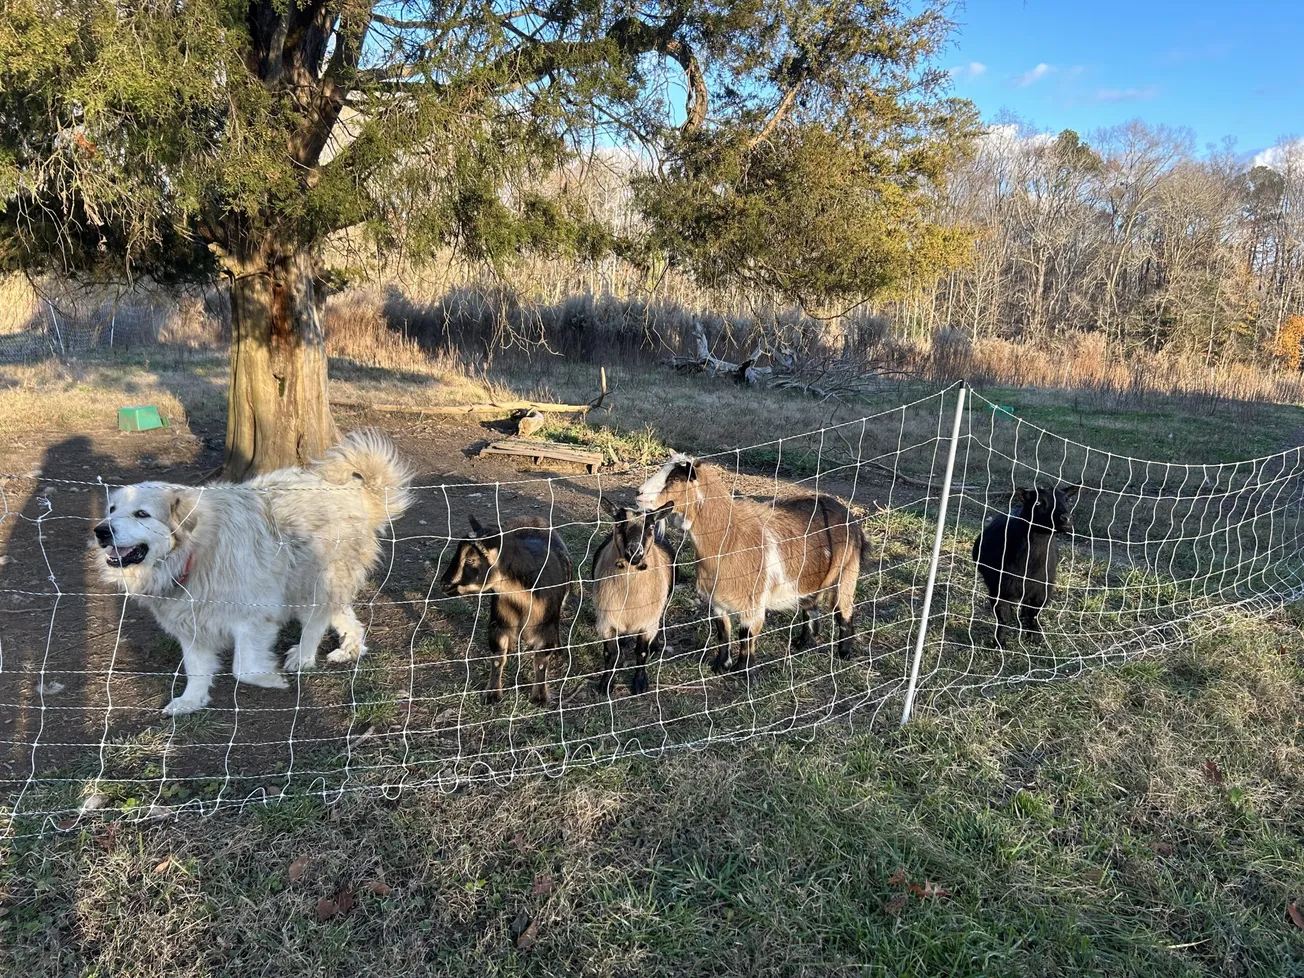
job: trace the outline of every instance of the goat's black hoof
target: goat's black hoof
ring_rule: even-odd
[[[649,688],[649,683],[646,671],[640,670],[634,674],[631,678],[629,686],[631,694],[636,695],[640,695],[646,693]]]
[[[480,694],[481,702],[485,705],[493,705],[500,702],[504,696],[500,689],[487,689]]]
[[[712,662],[711,668],[713,673],[717,674],[722,674],[730,670],[734,666],[734,662],[730,657],[723,655],[717,655]]]
[[[840,642],[836,649],[836,655],[838,659],[845,661],[852,659],[855,653],[855,648],[853,644],[849,642]]]

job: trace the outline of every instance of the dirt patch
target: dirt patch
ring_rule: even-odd
[[[0,608],[0,739],[0,796],[68,790],[62,803],[28,797],[22,807],[69,804],[89,780],[121,785],[114,802],[146,804],[220,795],[234,778],[263,785],[358,779],[377,768],[418,771],[425,777],[477,768],[511,769],[538,744],[528,763],[541,767],[568,736],[591,749],[630,737],[665,738],[668,724],[728,720],[731,710],[753,726],[758,723],[757,698],[784,699],[781,722],[793,726],[812,708],[826,709],[828,696],[817,684],[832,675],[827,650],[811,653],[821,663],[809,685],[793,684],[790,670],[775,670],[773,689],[741,677],[712,677],[702,664],[709,638],[694,625],[701,613],[689,586],[677,592],[671,615],[671,644],[655,694],[632,698],[618,685],[618,707],[592,687],[600,656],[587,608],[562,626],[570,647],[559,662],[561,706],[549,712],[530,705],[524,662],[509,667],[520,689],[492,711],[477,699],[486,672],[481,628],[488,610],[464,599],[446,599],[436,585],[436,577],[472,512],[484,523],[528,514],[548,518],[565,535],[577,567],[586,567],[604,532],[597,527],[600,493],[630,497],[644,470],[585,474],[578,466],[536,467],[528,460],[472,454],[496,432],[472,421],[430,422],[350,413],[339,417],[344,429],[372,423],[388,429],[418,472],[416,502],[397,525],[380,566],[356,604],[372,650],[355,668],[304,674],[288,692],[236,687],[228,675],[215,683],[212,708],[174,722],[159,711],[180,687],[179,650],[147,613],[102,586],[88,565],[89,528],[101,513],[105,485],[155,480],[193,484],[221,462],[220,432],[179,428],[136,434],[105,432],[42,439],[32,432],[2,444],[5,477],[0,525]],[[891,480],[840,472],[821,478],[819,487],[871,509]],[[739,489],[760,496],[799,490],[771,473],[741,471]],[[857,683],[864,687],[869,663],[859,663]],[[287,630],[281,650],[295,640]]]

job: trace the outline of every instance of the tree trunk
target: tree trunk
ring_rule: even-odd
[[[322,320],[323,309],[314,283],[315,260],[304,250],[268,248],[249,260],[227,263],[231,281],[232,341],[224,478],[237,481],[278,468],[303,465],[316,458],[337,441],[338,434],[328,403],[327,361]]]

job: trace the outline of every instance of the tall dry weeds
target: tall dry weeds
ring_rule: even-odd
[[[1169,352],[1118,355],[1099,333],[1072,333],[1037,343],[972,338],[964,332],[942,329],[925,341],[910,342],[894,336],[889,320],[865,308],[824,319],[741,295],[707,294],[668,274],[651,289],[621,263],[600,262],[586,269],[543,264],[516,273],[529,287],[502,277],[486,279],[465,266],[452,266],[442,291],[414,291],[399,284],[345,290],[326,300],[325,330],[329,356],[358,366],[393,371],[455,368],[476,376],[496,365],[506,368],[564,360],[577,363],[652,367],[669,356],[694,353],[699,323],[715,356],[738,362],[760,347],[790,351],[813,372],[914,377],[940,383],[964,379],[977,385],[1092,391],[1120,403],[1143,404],[1150,395],[1181,396],[1203,403],[1231,402],[1304,403],[1304,374],[1240,362],[1211,368]],[[226,294],[220,288],[168,290],[144,282],[129,290],[52,281],[35,283],[17,275],[0,281],[0,362],[35,362],[54,357],[113,357],[125,352],[222,353],[230,340],[230,312]]]

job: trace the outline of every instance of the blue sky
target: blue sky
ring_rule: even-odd
[[[1134,118],[1193,129],[1199,149],[1233,135],[1238,152],[1249,157],[1287,137],[1304,137],[1304,0],[1185,0],[1093,0],[967,0],[954,16],[960,25],[944,64],[954,68],[955,94],[973,100],[988,121],[1005,108],[1042,131],[1072,128],[1085,135],[1095,128],[1122,123]]]

